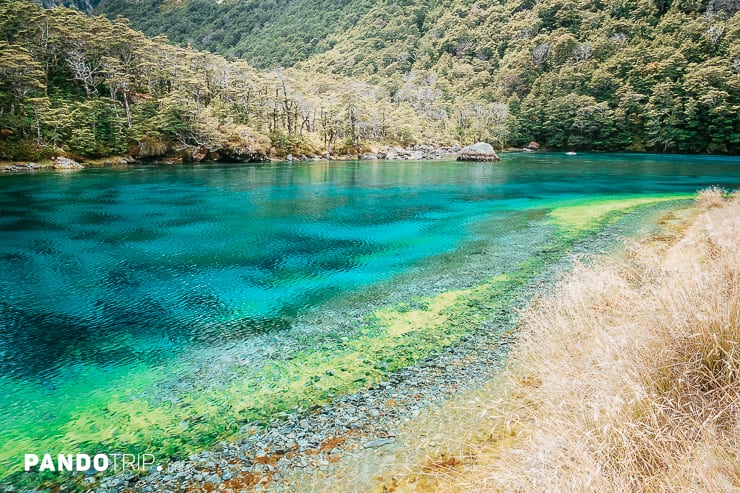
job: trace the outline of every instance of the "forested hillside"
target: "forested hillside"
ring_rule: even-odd
[[[107,0],[97,11],[112,18],[119,16],[131,19],[135,28],[151,36],[165,33],[172,42],[229,56],[243,58],[255,67],[262,68],[286,67],[328,50],[333,46],[333,36],[349,29],[367,13],[375,2],[368,0],[242,0],[219,2],[212,0],[151,0],[132,2],[128,0]]]
[[[520,144],[532,138],[552,148],[647,150],[661,152],[739,152],[740,128],[736,117],[740,103],[740,26],[736,13],[740,5],[737,0],[521,0],[488,1],[458,0],[344,1],[328,7],[318,0],[255,2],[197,0],[180,2],[104,0],[99,11],[127,17],[150,34],[165,33],[179,42],[242,58],[261,67],[285,66],[298,61],[305,70],[337,74],[380,84],[394,100],[411,104],[419,114],[432,120],[436,136],[465,142],[480,136],[506,144]]]
[[[181,155],[185,157],[248,160],[292,153],[359,153],[371,142],[409,144],[416,140],[414,130],[425,128],[408,104],[397,104],[372,85],[334,76],[304,74],[293,70],[258,72],[243,61],[229,62],[219,55],[171,46],[164,37],[149,38],[129,28],[126,21],[87,16],[72,9],[43,9],[34,3],[2,1],[0,11],[0,159],[39,159],[63,152],[80,158],[128,154],[143,158]]]
[[[375,16],[374,24],[361,23],[331,50],[315,68],[375,80],[393,78],[393,74],[401,73],[397,99],[410,101],[417,109],[431,114],[440,103],[444,108],[466,96],[472,101],[462,111],[477,109],[476,101],[506,102],[513,116],[507,129],[515,142],[530,138],[556,148],[617,149],[692,152],[737,152],[740,129],[736,115],[740,102],[740,24],[736,15],[737,5],[678,1],[655,2],[630,0],[597,1],[585,0],[546,0],[542,2],[525,1],[477,2],[469,6],[454,1],[427,11],[406,7],[406,14],[418,21],[404,30],[399,26],[400,8],[381,4],[368,16]],[[402,33],[387,36],[388,28]]]
[[[177,47],[162,35],[149,38],[129,27],[129,20],[92,17],[64,8],[47,10],[27,1],[0,0],[0,159],[37,159],[61,153],[84,157],[132,154],[141,158],[174,155],[232,159],[262,159],[264,155],[356,153],[378,144],[465,144],[485,139],[498,147],[521,146],[533,140],[551,149],[736,153],[740,152],[740,24],[737,0],[511,0],[496,2],[461,0],[381,1],[274,0],[270,2],[193,0],[104,0],[97,8],[113,17],[120,14],[130,17],[131,26],[170,36]]]

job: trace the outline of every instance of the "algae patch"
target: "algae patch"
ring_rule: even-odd
[[[376,311],[367,317],[357,336],[335,346],[293,352],[290,357],[268,361],[260,367],[238,367],[233,369],[233,378],[220,385],[180,392],[176,400],[158,401],[145,397],[146,393],[100,396],[93,401],[72,403],[61,421],[49,423],[43,437],[19,436],[4,448],[5,477],[18,471],[16,453],[24,444],[51,450],[71,449],[112,450],[129,452],[146,451],[160,457],[176,457],[204,448],[215,441],[237,435],[244,425],[269,422],[278,414],[329,402],[334,396],[354,392],[379,381],[388,373],[427,358],[473,331],[490,316],[491,310],[499,310],[509,305],[519,286],[531,276],[534,264],[527,263],[513,275],[498,276],[470,289],[443,292],[433,296],[418,298]]]
[[[693,199],[694,195],[682,194],[635,196],[609,196],[597,198],[581,199],[563,202],[552,209],[549,214],[550,221],[556,225],[568,236],[575,236],[615,221],[619,216],[640,206],[649,205],[665,202]]]
[[[386,309],[378,310],[375,315],[381,325],[385,326],[388,333],[393,336],[399,336],[411,332],[436,327],[447,320],[444,310],[454,305],[459,298],[470,293],[470,290],[461,290],[457,291],[450,291],[441,293],[433,297],[425,299],[427,309],[414,309],[406,311],[399,311],[399,309]]]

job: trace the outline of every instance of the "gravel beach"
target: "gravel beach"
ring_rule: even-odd
[[[517,289],[507,303],[495,306],[471,305],[472,309],[485,314],[461,339],[411,366],[388,373],[381,381],[356,392],[337,396],[330,403],[275,414],[271,421],[245,424],[236,438],[218,443],[207,449],[176,460],[162,461],[143,474],[119,474],[100,477],[74,475],[60,488],[97,492],[260,491],[289,492],[326,490],[321,481],[349,470],[375,471],[397,451],[417,447],[417,443],[407,443],[402,429],[414,426],[415,418],[451,399],[466,395],[490,381],[505,365],[508,352],[516,338],[517,321],[521,312],[538,296],[549,292],[562,273],[569,270],[576,261],[588,261],[590,255],[618,251],[622,238],[643,234],[669,206],[643,207],[605,228],[579,241],[565,251],[542,249],[537,255],[545,267]],[[483,258],[472,259],[467,268],[478,269]],[[357,489],[367,484],[357,481]]]
[[[355,460],[362,454],[364,461],[368,451],[377,450],[379,456],[396,447],[414,446],[398,442],[398,430],[427,407],[438,405],[448,399],[474,389],[491,379],[505,364],[507,351],[516,337],[516,323],[520,312],[537,296],[548,291],[562,272],[568,270],[574,261],[587,259],[588,255],[613,250],[635,225],[633,217],[629,224],[619,224],[606,229],[594,237],[576,244],[570,254],[556,261],[528,283],[511,305],[494,313],[488,321],[474,329],[457,344],[418,364],[392,373],[383,381],[357,393],[338,397],[328,404],[279,416],[264,427],[254,427],[243,440],[231,442],[222,442],[213,448],[168,464],[162,471],[153,470],[145,476],[117,476],[103,479],[92,487],[93,491],[163,492],[168,491],[271,491],[278,492],[317,491],[307,478],[328,476],[344,462]]]

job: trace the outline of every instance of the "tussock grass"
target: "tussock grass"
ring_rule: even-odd
[[[720,187],[712,186],[702,190],[698,193],[696,201],[699,206],[705,209],[708,209],[722,206],[725,202],[725,200],[731,196],[730,192]]]
[[[451,439],[427,458],[423,470],[408,468],[407,474],[397,474],[382,487],[387,491],[638,492],[740,492],[740,196],[714,187],[698,194],[697,207],[701,212],[688,227],[673,230],[629,248],[623,259],[605,258],[586,266],[579,266],[559,283],[552,297],[541,300],[525,314],[520,339],[503,376],[457,410],[447,407],[444,428],[435,428],[436,415],[426,421],[427,434]],[[458,433],[447,431],[456,419]]]

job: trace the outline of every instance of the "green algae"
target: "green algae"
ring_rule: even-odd
[[[553,204],[545,222],[557,226],[559,232],[537,254],[519,263],[517,268],[507,274],[496,276],[468,289],[447,291],[432,296],[420,297],[377,310],[366,318],[356,337],[338,342],[334,347],[322,347],[293,352],[288,359],[271,360],[256,368],[234,367],[232,378],[220,385],[180,393],[175,401],[158,402],[146,397],[145,388],[164,377],[164,370],[136,375],[137,368],[120,368],[115,377],[125,381],[126,393],[95,395],[56,410],[56,416],[39,427],[38,416],[26,418],[27,429],[33,429],[37,436],[14,436],[0,448],[0,462],[5,472],[1,477],[6,478],[17,474],[21,466],[19,451],[64,450],[145,452],[155,454],[161,461],[205,448],[217,440],[237,436],[245,425],[269,422],[278,414],[329,402],[334,396],[354,392],[378,382],[390,372],[408,366],[433,355],[479,328],[497,312],[509,309],[523,286],[545,267],[564,255],[576,241],[617,220],[620,216],[641,206],[688,199],[690,195],[655,195],[646,197],[616,196],[593,200],[572,200]],[[80,393],[71,388],[56,390],[76,395]],[[36,401],[41,402],[44,396],[36,389]]]
[[[6,468],[6,476],[19,472],[21,460],[16,456],[18,450],[63,450],[70,449],[107,450],[154,453],[159,459],[182,455],[201,449],[216,440],[235,436],[243,425],[269,421],[278,413],[328,402],[335,395],[357,391],[381,380],[387,373],[413,364],[456,342],[486,320],[488,311],[505,307],[512,299],[515,285],[519,285],[533,273],[526,271],[533,263],[513,276],[498,276],[474,288],[419,298],[407,303],[379,310],[368,317],[358,336],[333,349],[298,351],[288,360],[270,361],[257,371],[237,368],[237,377],[221,387],[184,393],[174,402],[156,404],[131,394],[101,397],[99,402],[76,402],[47,427],[49,432],[45,437],[20,437],[5,444],[0,457]],[[62,429],[61,435],[52,433],[54,423]],[[139,387],[144,388],[147,379],[143,379]]]
[[[614,222],[622,215],[631,211],[640,206],[651,205],[667,202],[693,199],[695,195],[683,194],[656,194],[652,195],[628,196],[609,196],[594,198],[578,199],[564,202],[552,208],[549,214],[551,222],[560,228],[562,234],[571,237],[575,237],[585,232],[591,231]]]

